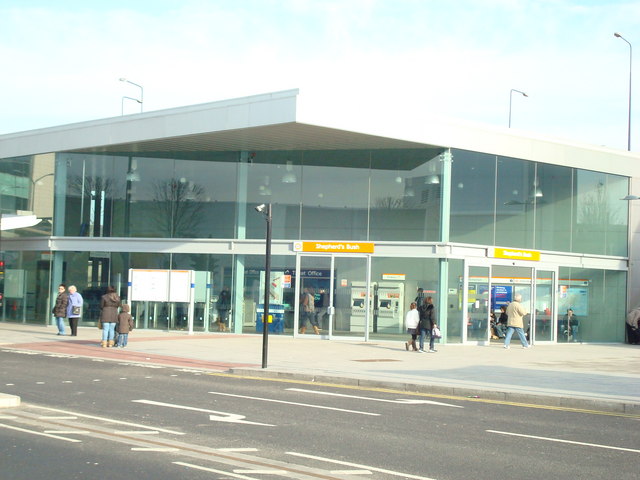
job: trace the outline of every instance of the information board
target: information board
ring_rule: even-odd
[[[164,270],[160,269],[156,270],[146,269],[130,269],[131,301],[181,302],[190,302],[190,297],[192,271],[186,270]]]

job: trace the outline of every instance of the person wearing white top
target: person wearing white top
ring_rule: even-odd
[[[417,331],[419,323],[419,313],[417,309],[417,305],[414,301],[410,305],[410,310],[406,313],[405,320],[405,327],[407,328],[407,332],[411,334],[411,341],[405,343],[405,347],[408,352],[410,345],[414,351],[418,351],[416,344],[417,335],[418,331]]]

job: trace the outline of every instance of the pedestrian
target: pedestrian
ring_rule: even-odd
[[[311,323],[313,329],[315,334],[320,334],[320,330],[318,324],[315,314],[314,291],[312,288],[304,288],[300,306],[300,327],[299,334],[305,334],[307,327],[307,323]]]
[[[579,321],[577,316],[576,316],[571,308],[569,308],[565,317],[564,321],[567,326],[568,330],[573,342],[579,342]]]
[[[435,342],[436,337],[433,335],[433,331],[437,324],[435,320],[435,308],[433,304],[433,298],[429,296],[424,299],[422,303],[418,308],[420,318],[419,331],[420,335],[419,344],[419,352],[424,354],[424,341],[428,332],[429,335],[429,348],[428,353],[436,353]]]
[[[64,284],[60,284],[58,287],[58,296],[57,294],[55,305],[52,312],[55,318],[58,331],[57,335],[65,335],[65,327],[64,320],[67,315],[67,309],[69,298]]]
[[[417,305],[415,301],[410,304],[410,310],[406,313],[405,320],[405,327],[407,328],[407,332],[411,335],[411,341],[405,343],[405,347],[408,352],[409,346],[411,346],[413,351],[418,351],[416,344],[417,332],[418,327],[420,319],[419,314],[417,310]]]
[[[105,293],[101,298],[101,309],[99,322],[100,321],[102,325],[102,337],[101,346],[104,348],[113,347],[115,343],[114,334],[115,336],[115,326],[118,319],[118,309],[121,304],[121,299],[117,294],[113,286],[108,286]]]
[[[218,330],[223,332],[227,330],[227,326],[228,316],[231,304],[231,297],[230,290],[228,286],[224,286],[218,297],[216,305],[218,314]]]
[[[116,346],[122,348],[126,347],[128,342],[128,334],[134,329],[133,319],[130,313],[130,306],[127,304],[122,304],[121,308],[121,312],[118,314],[117,319],[118,342]]]
[[[640,306],[630,311],[627,316],[626,321],[627,337],[629,344],[637,345],[640,344],[640,329],[639,325],[640,315]]]
[[[516,332],[522,344],[523,348],[531,348],[527,341],[523,330],[524,324],[523,317],[529,313],[526,310],[521,304],[522,298],[521,294],[515,294],[512,302],[508,306],[506,310],[506,315],[508,316],[507,327],[507,331],[504,346],[505,349],[509,349],[511,338],[514,332]]]
[[[495,326],[496,334],[499,338],[505,338],[506,332],[507,331],[508,317],[506,313],[506,308],[503,304],[500,308],[500,314],[498,318]]]
[[[77,330],[78,324],[82,315],[83,299],[81,295],[77,290],[76,285],[70,285],[68,288],[67,319],[68,317],[71,331],[71,336],[77,336]]]

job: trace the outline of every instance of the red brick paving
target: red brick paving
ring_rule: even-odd
[[[235,363],[216,361],[211,361],[181,357],[140,352],[119,348],[101,348],[100,341],[76,340],[41,342],[1,345],[3,349],[24,350],[46,353],[69,355],[120,361],[199,369],[221,371],[226,371],[235,367],[258,367],[258,364]],[[169,337],[139,339],[138,341],[170,340]],[[203,339],[199,335],[196,339]],[[186,340],[182,335],[181,340]]]

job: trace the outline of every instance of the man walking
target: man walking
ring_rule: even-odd
[[[521,304],[522,298],[521,294],[515,294],[512,302],[508,306],[506,312],[508,317],[507,330],[504,346],[505,350],[510,348],[510,341],[515,330],[522,344],[523,348],[531,348],[527,341],[523,330],[524,324],[523,317],[528,313]]]

